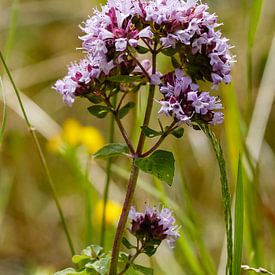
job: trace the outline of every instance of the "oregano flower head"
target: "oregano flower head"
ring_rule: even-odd
[[[175,219],[173,216],[171,211],[167,208],[159,209],[155,207],[153,208],[146,206],[144,213],[137,212],[133,206],[130,211],[129,216],[131,223],[130,233],[134,235],[142,244],[142,247],[149,252],[153,252],[160,244],[164,240],[166,240],[169,246],[172,248],[175,246],[175,242],[180,236],[178,232],[179,227],[175,225]]]
[[[80,27],[85,34],[79,38],[82,40],[82,48],[86,55],[84,59],[77,63],[73,63],[69,66],[67,76],[63,79],[57,81],[54,87],[63,97],[65,103],[71,107],[76,97],[83,96],[88,98],[92,96],[100,97],[114,86],[113,79],[117,76],[140,76],[133,81],[127,81],[127,90],[134,90],[147,83],[158,86],[163,97],[158,101],[161,105],[159,113],[164,113],[171,116],[180,123],[184,122],[188,124],[198,120],[208,124],[218,124],[223,122],[222,105],[219,99],[205,91],[201,91],[197,83],[200,80],[212,82],[212,89],[216,89],[221,82],[230,83],[231,79],[231,65],[233,59],[229,52],[230,46],[227,39],[222,36],[217,20],[217,16],[208,12],[208,5],[196,0],[121,0],[109,0],[106,5],[101,6],[101,10],[94,10],[93,15]],[[161,53],[171,58],[175,70],[170,72],[152,71],[151,64],[147,57],[143,59],[143,54],[151,53]]]

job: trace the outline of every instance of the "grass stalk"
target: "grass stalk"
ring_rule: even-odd
[[[227,247],[227,257],[226,274],[232,274],[232,270],[233,248],[232,226],[231,207],[231,198],[227,176],[226,167],[226,163],[224,157],[222,148],[217,138],[212,130],[210,130],[208,126],[200,123],[201,130],[202,129],[209,139],[211,143],[215,153],[218,162],[220,173],[220,177],[222,193],[224,212],[225,223],[226,227]]]
[[[40,143],[36,134],[36,130],[32,126],[28,117],[22,101],[20,95],[20,93],[15,83],[1,51],[0,52],[0,58],[3,64],[17,97],[18,101],[24,117],[24,119],[27,125],[27,127],[30,132],[37,150],[39,155],[40,160],[44,169],[49,184],[52,194],[53,198],[57,208],[63,228],[66,236],[69,247],[70,247],[71,253],[73,256],[75,252],[73,245],[66,222],[64,216],[63,211],[56,192],[51,174],[44,154],[41,147]]]

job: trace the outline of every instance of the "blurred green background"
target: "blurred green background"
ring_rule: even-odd
[[[88,102],[78,99],[71,109],[64,105],[61,97],[50,88],[56,80],[66,74],[66,65],[82,57],[78,36],[82,35],[79,26],[100,2],[85,0],[0,0],[0,48],[4,53],[17,85],[25,96],[24,102],[31,121],[38,131],[74,243],[78,253],[90,241],[98,244],[100,236],[100,202],[104,186],[106,161],[92,161],[90,166],[91,224],[91,235],[87,237],[86,229],[85,198],[87,191],[83,178],[83,168],[88,160],[85,147],[70,148],[69,153],[52,152],[48,147],[49,140],[62,132],[61,127],[68,118],[74,118],[83,126],[94,126],[100,131],[107,143],[109,132],[109,119],[100,120],[90,116],[87,110]],[[237,62],[233,67],[233,84],[219,88],[225,109],[225,124],[214,129],[221,140],[226,156],[231,190],[234,195],[239,151],[243,149],[248,153],[243,161],[245,173],[244,187],[245,193],[245,215],[243,263],[256,267],[263,266],[275,272],[275,212],[274,208],[275,184],[275,111],[273,103],[275,88],[275,42],[274,38],[275,4],[273,0],[260,1],[238,0],[209,0],[210,11],[218,13],[224,35],[230,39]],[[55,205],[36,151],[1,63],[0,70],[2,79],[0,117],[4,116],[3,91],[6,95],[7,118],[5,131],[0,149],[0,274],[7,275],[34,274],[51,274],[55,271],[71,265],[70,253]],[[141,173],[135,201],[141,211],[145,202],[152,204],[162,202],[169,205],[175,211],[182,236],[175,250],[171,251],[163,244],[155,256],[151,260],[140,258],[147,266],[153,266],[156,274],[222,274],[225,262],[223,255],[224,226],[218,167],[212,150],[204,134],[186,126],[184,136],[180,141],[170,136],[161,148],[173,149],[176,160],[176,175],[172,188]],[[112,184],[110,199],[122,204],[129,166],[128,161],[122,158],[114,160]],[[106,248],[111,249],[117,213],[110,213],[113,218],[107,226]],[[134,140],[138,130],[134,125],[135,113],[123,120]],[[157,127],[157,111],[159,106],[155,106],[155,114],[151,125]],[[142,110],[146,91],[138,99]],[[159,67],[164,69],[167,65],[165,60],[159,60]],[[115,142],[122,142],[120,134],[116,131]]]

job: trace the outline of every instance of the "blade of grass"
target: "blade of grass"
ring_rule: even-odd
[[[262,6],[263,2],[262,0],[253,0],[252,3],[252,5],[249,12],[249,19],[248,38],[248,45],[251,49],[253,47],[255,39],[255,37],[257,29],[259,23],[262,10]]]
[[[53,198],[55,202],[63,227],[72,255],[74,255],[75,251],[72,242],[68,229],[64,216],[63,211],[56,192],[51,174],[50,173],[48,165],[40,144],[40,143],[37,137],[35,129],[32,126],[30,122],[20,96],[20,93],[16,86],[9,69],[7,65],[3,56],[2,52],[0,50],[0,58],[3,64],[17,97],[18,101],[24,117],[24,119],[27,125],[27,127],[30,132],[34,142],[40,158],[43,167],[45,171],[50,188],[52,192]]]
[[[240,129],[240,122],[241,116],[236,95],[234,84],[230,84],[232,85],[227,85],[223,87],[223,94],[224,106],[226,106],[224,111],[226,119],[225,119],[224,123],[226,138],[226,148],[228,156],[232,178],[237,180],[238,164],[238,157],[239,153],[242,149],[243,139]]]
[[[0,77],[0,93],[2,97],[3,102],[3,106],[2,119],[0,131],[0,150],[1,148],[1,147],[3,139],[6,126],[7,116],[6,98],[4,91],[3,84],[1,76]]]
[[[254,161],[258,162],[264,137],[264,136],[274,100],[275,94],[275,80],[274,76],[275,56],[275,36],[274,36],[268,58],[263,75],[259,90],[256,101],[255,106],[249,128],[246,144],[251,155]]]
[[[195,209],[193,205],[192,197],[187,183],[185,178],[184,165],[179,165],[180,181],[183,189],[182,196],[182,200],[184,201],[185,209],[185,213],[192,223],[193,226],[192,231],[186,234],[191,234],[192,240],[197,246],[198,255],[202,266],[209,275],[216,274],[216,270],[214,262],[209,252],[209,249],[206,248],[202,236],[203,235],[201,231],[200,224],[198,220],[198,216]],[[180,154],[174,154],[176,158],[176,163],[183,163],[183,156]],[[173,151],[181,150],[177,146]]]
[[[16,35],[17,23],[19,7],[19,0],[14,0],[11,9],[9,27],[9,31],[8,33],[7,40],[4,51],[4,55],[7,61],[7,58],[8,60],[12,48],[14,43],[15,33]]]
[[[227,257],[226,274],[232,274],[232,259],[233,253],[232,228],[231,205],[231,195],[230,195],[226,169],[226,163],[223,155],[223,151],[221,146],[213,131],[207,126],[209,125],[200,124],[201,128],[209,139],[211,143],[216,156],[220,171],[220,177],[224,210],[224,215],[226,228],[227,246]]]
[[[262,0],[253,0],[251,6],[249,10],[249,24],[248,28],[247,45],[247,116],[251,115],[250,114],[250,111],[252,107],[252,100],[253,78],[253,49],[255,38],[256,33],[260,18],[262,9]]]
[[[239,156],[238,173],[236,188],[235,209],[235,214],[234,235],[234,244],[233,265],[233,275],[240,275],[241,273],[242,250],[243,244],[243,236],[244,214],[244,207],[243,186],[242,169],[241,156]]]

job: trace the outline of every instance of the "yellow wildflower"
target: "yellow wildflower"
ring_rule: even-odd
[[[63,143],[60,134],[58,134],[49,139],[47,145],[47,149],[51,152],[58,152],[61,148]]]
[[[119,203],[112,201],[109,200],[107,203],[106,210],[106,224],[109,225],[116,225],[121,213],[122,209],[121,205]],[[96,204],[95,211],[95,219],[97,223],[101,223],[102,219],[103,209],[103,201],[101,200]]]
[[[103,147],[104,143],[104,140],[100,132],[94,127],[82,127],[81,130],[80,140],[81,144],[87,148],[88,152],[92,154],[99,150],[99,149]]]
[[[65,143],[72,146],[75,146],[80,144],[80,139],[82,134],[81,132],[82,128],[78,121],[74,119],[70,118],[65,121],[63,127],[62,136]]]

